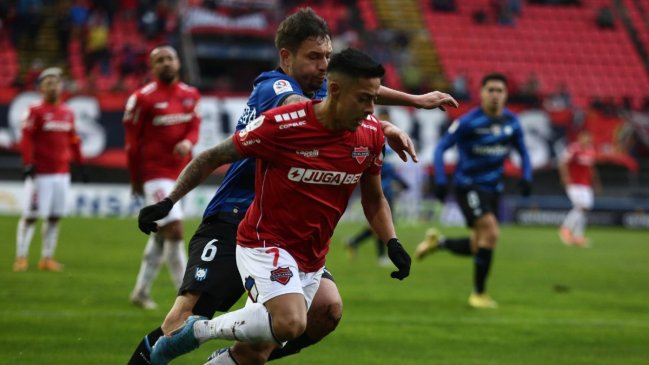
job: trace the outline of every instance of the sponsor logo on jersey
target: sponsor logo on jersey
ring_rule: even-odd
[[[362,164],[370,154],[369,149],[368,147],[364,146],[362,147],[354,147],[354,149],[352,152],[352,157],[356,159],[356,161],[360,164]]]
[[[154,104],[154,108],[159,109],[166,109],[168,106],[168,102],[159,102]]]
[[[375,132],[377,131],[377,128],[375,126],[364,123],[363,124],[362,122],[361,127],[369,129]]]
[[[182,102],[181,102],[184,107],[192,107],[190,106],[194,105],[194,99],[190,98],[184,98]]]
[[[292,271],[287,267],[280,267],[270,272],[270,279],[271,281],[275,281],[283,285],[286,285],[290,280],[293,275]]]
[[[177,113],[173,114],[159,115],[154,117],[152,123],[156,126],[165,126],[186,123],[192,120],[194,115],[190,113]]]
[[[298,127],[306,124],[306,121],[298,121],[300,122],[295,122],[287,123],[279,125],[279,128],[280,130],[289,128]]]
[[[293,167],[288,171],[288,179],[295,182],[299,182],[311,184],[328,185],[355,184],[360,180],[362,173],[356,174],[351,174],[343,172],[309,169]]]
[[[501,156],[509,153],[509,147],[504,145],[496,144],[498,145],[479,145],[473,146],[472,150],[475,154],[479,155],[496,156]]]
[[[43,131],[60,132],[67,132],[71,130],[72,128],[72,124],[68,122],[64,121],[48,121],[43,124],[42,130],[43,128]]]
[[[249,146],[253,144],[256,144],[261,143],[261,140],[257,138],[249,140],[242,142],[243,147],[244,146]]]
[[[285,80],[277,80],[273,85],[273,89],[276,94],[277,95],[288,92],[293,91],[291,84],[287,81]]]
[[[208,268],[205,268],[197,267],[195,273],[195,280],[200,282],[205,280],[207,276]]]
[[[311,158],[320,156],[319,155],[319,150],[317,149],[313,149],[315,150],[301,151],[296,151],[296,154],[300,155],[304,157]]]

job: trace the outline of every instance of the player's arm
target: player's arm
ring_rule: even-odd
[[[432,109],[439,108],[444,109],[445,106],[449,106],[457,108],[459,104],[451,95],[437,91],[430,92],[425,94],[416,95],[403,92],[383,86],[380,86],[377,104],[386,105],[393,105],[406,106],[425,109]]]
[[[402,161],[407,162],[407,155],[409,155],[414,162],[419,162],[414,148],[414,144],[406,132],[405,132],[396,126],[387,121],[379,121],[384,134],[390,148],[398,154]]]
[[[569,160],[566,154],[558,160],[558,170],[561,182],[564,187],[567,187],[570,183],[570,178],[568,168],[568,164]],[[565,153],[567,154],[568,152]]]
[[[522,180],[531,183],[532,179],[532,167],[531,162],[527,148],[524,141],[524,136],[522,127],[516,129],[515,134],[514,145],[521,159],[522,176]]]
[[[33,156],[34,140],[34,135],[36,119],[31,108],[24,115],[21,125],[21,134],[20,149],[24,167],[23,176],[26,177],[35,175]]]
[[[133,93],[128,99],[126,104],[123,118],[123,122],[125,133],[125,148],[127,156],[127,165],[129,172],[129,177],[131,185],[132,193],[139,195],[143,195],[143,182],[141,176],[141,166],[142,162],[140,156],[140,150],[141,136],[143,128],[143,113],[142,100],[137,93]]]
[[[590,167],[591,171],[592,180],[593,188],[594,192],[598,194],[602,193],[603,189],[599,175],[595,164],[594,164]]]
[[[186,156],[190,154],[194,145],[197,143],[199,135],[199,131],[201,120],[198,109],[199,103],[200,95],[196,95],[196,103],[194,107],[192,120],[188,123],[186,132],[183,139],[178,142],[174,147],[173,152],[174,154],[182,157]]]
[[[287,105],[301,102],[311,100],[304,96],[299,94],[294,93],[286,97],[280,104],[281,105]]]
[[[226,140],[219,144],[202,152],[185,167],[179,176],[171,193],[166,198],[155,204],[147,206],[140,210],[138,218],[138,225],[140,230],[146,234],[157,231],[157,224],[154,222],[168,215],[174,204],[202,182],[217,168],[225,164],[234,162],[243,158],[235,146],[232,135]]]
[[[409,275],[411,263],[411,259],[397,238],[389,205],[382,191],[380,174],[364,173],[360,181],[361,191],[361,202],[366,218],[370,225],[381,241],[386,242],[389,257],[398,270],[391,273],[391,277],[402,280]]]

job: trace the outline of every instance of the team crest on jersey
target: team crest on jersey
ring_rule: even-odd
[[[498,124],[494,124],[491,126],[491,130],[492,134],[497,135],[503,134],[502,133],[502,129],[500,125]]]
[[[352,153],[352,157],[356,159],[356,160],[359,164],[363,164],[363,163],[367,158],[370,155],[369,148],[365,146],[361,147],[354,147],[354,149]]]
[[[278,95],[286,92],[293,91],[291,84],[287,81],[285,80],[277,80],[273,85],[274,92]]]
[[[195,280],[200,282],[205,280],[207,276],[208,269],[206,268],[197,267],[196,269],[195,276]]]
[[[292,271],[287,267],[280,267],[270,272],[271,273],[270,278],[271,281],[275,281],[283,285],[286,285],[289,281],[293,275]]]

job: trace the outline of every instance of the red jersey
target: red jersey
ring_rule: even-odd
[[[133,183],[141,183],[158,178],[176,179],[184,167],[190,160],[191,156],[181,157],[173,153],[174,148],[178,142],[187,139],[193,144],[197,143],[200,120],[196,109],[201,95],[196,89],[181,82],[177,82],[169,85],[157,81],[148,84],[135,92],[128,99],[123,120],[126,134],[125,142],[130,176]]]
[[[24,165],[33,165],[37,174],[68,173],[71,160],[81,163],[80,139],[75,131],[73,111],[63,103],[53,104],[42,101],[30,106],[22,122],[22,130],[21,151]]]
[[[584,147],[576,142],[569,145],[561,160],[566,164],[570,181],[571,184],[591,186],[593,178],[592,175],[592,169],[596,161],[596,152],[594,147]]]
[[[235,146],[242,155],[256,158],[255,198],[238,228],[237,240],[240,245],[247,247],[279,246],[290,252],[295,259],[301,271],[312,272],[321,268],[325,262],[325,258],[334,229],[347,206],[350,196],[364,173],[380,174],[384,137],[378,120],[370,116],[355,132],[348,131],[334,132],[324,127],[315,117],[312,106],[319,101],[308,101],[269,110],[233,136]]]

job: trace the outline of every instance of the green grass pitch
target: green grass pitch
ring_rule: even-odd
[[[554,227],[503,227],[488,289],[501,306],[498,310],[472,310],[465,304],[471,289],[472,262],[441,251],[421,262],[414,262],[410,277],[401,283],[389,277],[390,269],[377,267],[373,243],[365,243],[355,261],[350,262],[340,242],[343,237],[353,234],[361,225],[347,223],[340,226],[332,242],[327,264],[334,274],[344,300],[344,316],[337,331],[322,342],[298,355],[274,362],[278,364],[413,364],[465,365],[480,364],[647,365],[649,361],[649,235],[647,231],[592,227],[589,232],[595,244],[591,249],[569,248],[560,244]],[[136,344],[145,333],[159,325],[176,296],[165,268],[154,285],[153,295],[161,308],[149,312],[133,307],[127,300],[137,272],[146,237],[137,230],[135,219],[97,219],[67,218],[62,224],[57,256],[66,266],[64,273],[44,273],[35,269],[40,251],[40,234],[36,234],[30,252],[30,270],[25,273],[12,273],[11,266],[15,253],[14,240],[17,217],[0,217],[0,364],[67,364],[125,364]],[[427,226],[423,224],[403,224],[398,227],[399,236],[411,254]],[[215,341],[177,360],[173,364],[203,364],[208,353],[228,343]],[[467,233],[463,228],[447,228],[444,233],[451,236]],[[187,238],[199,222],[190,220],[186,224]]]

